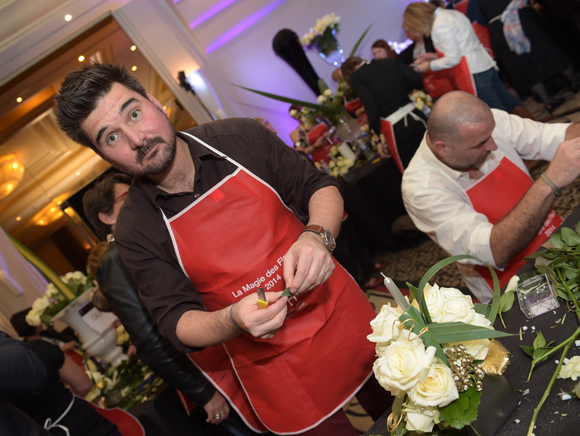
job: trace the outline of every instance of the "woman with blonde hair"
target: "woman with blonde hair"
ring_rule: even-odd
[[[410,39],[415,40],[429,36],[432,41],[437,53],[425,53],[418,56],[413,65],[416,70],[422,73],[433,71],[447,70],[458,66],[464,56],[469,70],[473,78],[473,83],[477,96],[491,107],[501,109],[510,113],[523,104],[511,94],[500,80],[495,62],[487,52],[476,35],[468,18],[459,11],[444,9],[428,3],[416,2],[408,5],[405,11],[403,19],[403,30]]]

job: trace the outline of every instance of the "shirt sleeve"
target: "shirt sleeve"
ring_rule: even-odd
[[[455,35],[454,27],[446,23],[444,24],[434,25],[432,31],[432,36],[434,43],[436,40],[437,50],[443,53],[444,56],[430,62],[430,68],[435,71],[451,68],[459,64],[462,56],[460,47]]]
[[[381,132],[380,123],[380,113],[379,106],[375,98],[375,94],[365,79],[362,69],[364,66],[352,74],[351,79],[351,86],[363,105],[368,118],[370,128],[379,136]]]

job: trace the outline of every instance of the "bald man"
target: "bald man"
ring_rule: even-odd
[[[418,229],[426,233],[450,255],[469,254],[477,257],[495,268],[502,288],[522,265],[524,257],[536,251],[554,231],[562,221],[552,208],[556,196],[580,174],[580,124],[545,124],[522,118],[489,107],[472,94],[456,91],[442,96],[435,105],[428,121],[428,131],[403,176],[402,189],[405,206]],[[466,285],[481,302],[488,302],[492,299],[491,276],[485,266],[464,263],[459,266]],[[534,183],[522,159],[552,161],[543,175]]]

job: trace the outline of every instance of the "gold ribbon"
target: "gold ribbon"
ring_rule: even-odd
[[[488,353],[482,365],[482,368],[486,375],[498,376],[503,374],[509,365],[512,354],[498,341],[491,338]]]

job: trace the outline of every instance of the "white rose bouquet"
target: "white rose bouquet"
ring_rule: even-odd
[[[500,307],[499,288],[496,276],[494,298],[491,305],[474,304],[471,298],[455,288],[441,288],[436,284],[432,286],[426,283],[440,268],[460,259],[477,259],[469,255],[455,256],[440,262],[428,271],[417,288],[410,286],[412,301],[402,295],[390,279],[385,278],[385,284],[397,302],[399,306],[384,305],[375,319],[371,322],[372,334],[368,335],[368,340],[375,343],[377,358],[373,366],[374,374],[380,385],[396,397],[388,423],[388,429],[392,435],[404,435],[408,430],[423,433],[432,432],[435,424],[444,423],[445,427],[464,428],[476,419],[486,366],[484,362],[490,347],[490,339],[510,335],[494,330],[492,326]]]
[[[44,296],[36,299],[26,317],[27,323],[32,326],[37,326],[43,323],[47,325],[51,324],[53,317],[79,296],[95,285],[90,274],[86,276],[81,271],[75,271],[66,274],[60,278],[60,283],[49,283]]]
[[[301,39],[300,42],[305,49],[309,49],[324,42],[329,39],[332,34],[333,37],[335,33],[339,31],[340,17],[335,15],[334,13],[330,13],[317,20],[315,26],[308,31]]]

